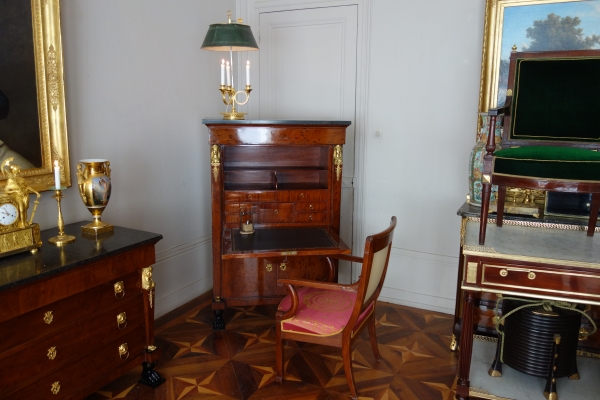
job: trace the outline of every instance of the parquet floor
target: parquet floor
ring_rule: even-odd
[[[284,384],[274,382],[275,349],[274,306],[231,307],[225,310],[226,331],[212,331],[213,314],[209,296],[203,296],[157,320],[155,331],[156,343],[162,350],[162,357],[156,369],[167,381],[155,391],[137,383],[142,368],[133,370],[90,396],[85,400],[126,399],[170,400],[213,399],[348,399],[349,393],[339,349],[290,341],[285,348],[286,372]],[[353,347],[353,371],[361,399],[390,400],[453,400],[458,356],[449,350],[453,319],[450,315],[380,302],[376,308],[377,336],[382,360],[376,361],[372,353],[366,328]]]

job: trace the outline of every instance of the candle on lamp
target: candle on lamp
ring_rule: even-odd
[[[60,185],[60,168],[58,160],[55,160],[54,163],[54,172],[55,184],[56,190],[59,190],[61,186]]]
[[[227,86],[231,86],[231,75],[230,66],[229,62],[226,62],[226,66],[227,82]]]
[[[221,64],[220,73],[220,83],[221,85],[225,85],[225,60],[223,59]]]
[[[249,86],[250,86],[250,63],[248,59],[246,66],[246,85]]]

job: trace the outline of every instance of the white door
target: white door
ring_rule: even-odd
[[[355,133],[357,22],[357,5],[331,7],[295,9],[287,11],[263,12],[259,13],[259,119],[302,119],[325,120],[348,120],[352,122],[347,130],[343,156],[343,170],[340,237],[352,248],[352,224],[354,191],[353,187],[355,147]],[[340,264],[339,282],[351,283],[350,265]]]

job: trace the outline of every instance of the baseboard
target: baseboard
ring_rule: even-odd
[[[212,291],[213,280],[212,279],[212,274],[181,288],[174,292],[156,299],[155,319],[160,317],[173,310],[195,299],[209,291]]]

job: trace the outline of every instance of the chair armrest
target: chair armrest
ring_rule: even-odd
[[[334,255],[329,255],[326,257],[330,258],[334,258],[338,259],[343,260],[360,263],[362,263],[364,258],[351,255],[340,254],[336,254]]]
[[[287,279],[278,279],[277,284],[280,287],[285,285],[287,286],[291,285],[296,286],[313,287],[311,288],[321,289],[343,291],[350,291],[357,292],[358,288],[357,284],[348,285],[335,283],[331,282],[327,282],[317,281],[305,279]]]

